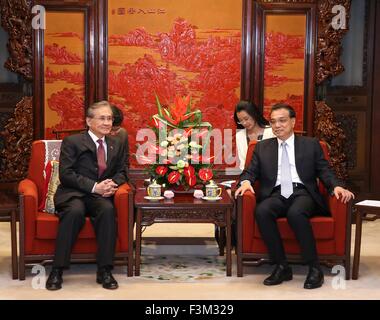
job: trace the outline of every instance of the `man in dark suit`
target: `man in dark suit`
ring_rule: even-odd
[[[317,288],[322,286],[324,278],[319,262],[314,237],[309,219],[316,213],[329,214],[327,206],[318,190],[317,177],[321,180],[328,190],[345,203],[355,196],[349,191],[344,189],[324,158],[322,149],[317,139],[309,137],[294,136],[295,112],[291,106],[284,104],[278,104],[272,107],[270,118],[272,129],[276,137],[261,141],[256,145],[250,165],[240,176],[240,186],[235,192],[236,197],[248,190],[254,191],[252,186],[257,179],[260,183],[260,192],[256,209],[255,216],[260,232],[267,247],[271,260],[277,265],[269,277],[264,280],[264,285],[276,285],[292,279],[292,270],[288,264],[279,231],[276,222],[277,218],[286,216],[289,224],[295,234],[300,246],[303,259],[309,266],[309,271],[303,287],[307,289]]]
[[[71,251],[80,231],[85,223],[85,216],[89,215],[93,225],[97,240],[98,249],[97,256],[97,262],[98,268],[96,281],[107,289],[118,289],[118,284],[112,275],[113,261],[116,243],[117,229],[113,197],[118,187],[126,181],[124,146],[116,138],[105,136],[111,132],[113,117],[111,108],[107,100],[93,104],[86,110],[86,122],[89,129],[87,132],[66,137],[63,141],[61,147],[59,170],[60,184],[56,192],[54,200],[57,214],[59,218],[59,223],[53,267],[46,284],[47,290],[59,290],[62,286],[62,274],[64,269],[69,267]]]

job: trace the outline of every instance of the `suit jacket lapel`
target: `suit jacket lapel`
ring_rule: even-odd
[[[114,155],[115,151],[115,147],[114,142],[113,140],[106,137],[107,151],[107,159],[106,164],[107,162],[107,168],[108,168],[111,161]]]
[[[83,145],[92,151],[96,158],[96,146],[94,142],[91,138],[87,131],[83,136]]]

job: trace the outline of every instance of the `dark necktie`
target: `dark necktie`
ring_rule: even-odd
[[[98,176],[101,177],[107,166],[106,165],[105,151],[104,147],[103,142],[100,138],[96,141],[99,143],[99,146],[97,150],[98,172]]]

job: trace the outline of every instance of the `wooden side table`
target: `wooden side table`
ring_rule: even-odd
[[[176,194],[175,198],[151,201],[144,199],[146,193],[146,189],[137,189],[135,195],[136,231],[135,268],[135,275],[139,277],[140,273],[141,243],[142,237],[142,228],[157,223],[212,223],[218,226],[225,232],[226,246],[226,272],[227,276],[231,276],[232,263],[231,250],[231,211],[233,207],[233,203],[231,199],[225,191],[223,191],[221,200],[215,201],[208,201],[200,199],[195,199],[192,194]],[[224,240],[218,243],[224,247]]]
[[[3,190],[0,190],[0,222],[10,222],[11,232],[11,245],[12,267],[12,279],[18,279],[18,265],[17,244],[17,239],[16,224],[17,220],[18,206],[17,195],[7,192]]]
[[[361,245],[362,225],[362,221],[374,221],[380,218],[380,207],[371,206],[367,205],[355,204],[353,210],[355,215],[356,223],[355,239],[354,254],[353,266],[352,279],[357,281],[359,272],[360,255]]]

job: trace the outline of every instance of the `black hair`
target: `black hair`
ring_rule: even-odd
[[[239,120],[237,116],[237,113],[243,111],[247,112],[256,122],[261,128],[263,128],[269,124],[269,123],[264,117],[262,113],[258,108],[253,102],[247,101],[242,100],[236,105],[234,115],[234,119],[238,129],[242,129],[244,128],[240,123],[239,125]]]
[[[113,121],[113,126],[121,126],[122,122],[123,122],[124,118],[123,112],[116,106],[112,104],[111,103],[111,107],[113,115],[114,120]]]
[[[283,109],[284,109],[288,110],[290,118],[294,118],[296,117],[296,113],[292,106],[289,105],[285,103],[278,103],[274,105],[273,105],[271,109],[271,113],[276,110]]]

